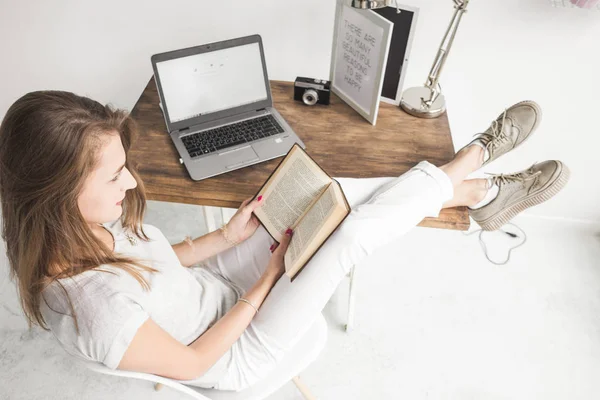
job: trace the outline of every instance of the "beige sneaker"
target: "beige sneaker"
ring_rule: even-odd
[[[539,105],[533,101],[524,101],[516,104],[505,110],[491,125],[485,132],[474,135],[476,139],[472,140],[465,148],[479,140],[488,152],[489,157],[485,158],[482,167],[517,147],[527,140],[539,125],[541,118],[541,109]]]
[[[570,175],[569,169],[560,161],[551,160],[535,164],[527,170],[508,175],[494,175],[491,179],[499,188],[496,198],[486,205],[476,209],[469,208],[470,216],[486,231],[496,230],[507,223],[518,214],[528,208],[548,200],[555,195],[566,185]]]

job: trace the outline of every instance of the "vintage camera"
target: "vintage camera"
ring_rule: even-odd
[[[297,77],[294,84],[294,100],[301,101],[305,104],[311,106],[317,104],[323,104],[328,105],[330,101],[330,81],[316,79],[304,77]]]

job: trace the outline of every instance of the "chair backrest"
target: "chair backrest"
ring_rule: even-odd
[[[205,389],[182,384],[172,379],[152,374],[123,370],[113,370],[101,363],[77,359],[75,360],[91,370],[101,373],[118,376],[141,379],[163,384],[187,394],[198,400],[258,400],[267,397],[300,373],[316,359],[326,344],[327,336],[327,323],[321,314],[303,337],[283,360],[273,377],[269,377],[249,388],[238,392],[222,391],[214,389]]]

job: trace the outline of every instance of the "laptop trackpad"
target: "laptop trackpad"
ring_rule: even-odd
[[[229,152],[225,154],[221,154],[220,156],[225,158],[226,168],[233,168],[245,163],[259,159],[258,155],[256,153],[251,146],[243,148]]]

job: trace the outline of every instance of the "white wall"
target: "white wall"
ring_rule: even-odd
[[[152,73],[149,57],[154,53],[256,33],[263,36],[270,79],[291,80],[300,75],[328,78],[329,71],[335,0],[321,0],[189,1],[84,1],[0,0],[0,116],[19,97],[29,91],[44,89],[68,90],[131,110]],[[572,179],[567,188],[552,200],[526,212],[531,215],[600,221],[600,181],[596,155],[600,150],[598,114],[600,83],[600,12],[551,7],[548,0],[473,0],[464,18],[441,81],[449,106],[449,115],[456,150],[467,143],[472,135],[485,129],[505,107],[524,99],[534,99],[541,104],[545,114],[540,129],[525,145],[487,168],[488,172],[513,172],[529,167],[533,162],[554,159],[565,161],[572,170]],[[405,86],[422,85],[453,11],[451,0],[403,0],[404,4],[420,7],[420,15]]]

